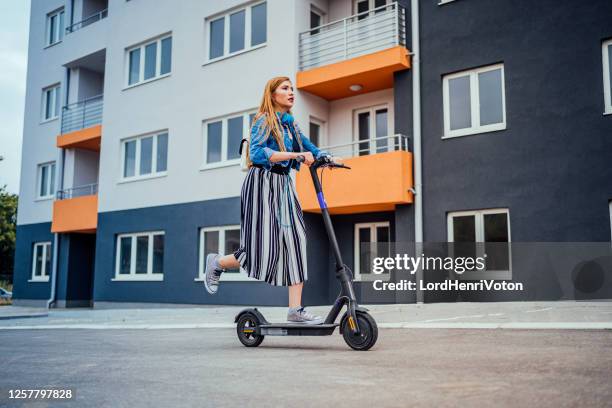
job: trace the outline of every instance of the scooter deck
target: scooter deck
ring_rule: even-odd
[[[294,336],[314,336],[329,335],[333,334],[335,328],[339,326],[339,323],[313,325],[294,323],[269,323],[265,324],[262,324],[257,327],[258,334],[263,335]]]

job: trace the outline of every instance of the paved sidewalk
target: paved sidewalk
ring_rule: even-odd
[[[381,328],[454,328],[487,329],[495,328],[518,329],[612,329],[612,301],[579,302],[573,301],[549,302],[446,303],[390,305],[366,305]],[[234,328],[234,317],[244,306],[189,306],[156,308],[76,309],[51,309],[46,316],[47,310],[4,305],[0,310],[0,330],[7,329],[176,329],[203,328]],[[285,321],[287,308],[283,307],[258,307],[270,322]],[[312,312],[325,316],[329,310],[328,306],[309,307]]]

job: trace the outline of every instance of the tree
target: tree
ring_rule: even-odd
[[[9,193],[6,189],[6,184],[0,188],[0,277],[5,277],[12,281],[13,267],[15,247],[18,195]]]

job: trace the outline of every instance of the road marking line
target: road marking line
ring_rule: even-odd
[[[115,330],[120,329],[150,329],[154,330],[165,329],[177,329],[220,328],[235,328],[235,324],[231,323],[198,323],[196,324],[115,324],[68,324],[46,325],[14,326],[0,326],[0,330],[38,329],[92,329],[96,330],[103,329]]]
[[[469,315],[459,316],[447,318],[434,319],[419,321],[415,323],[426,323],[442,321],[453,320],[465,318],[481,318],[485,316],[486,315],[479,314],[481,315]]]
[[[529,310],[525,311],[525,313],[531,313],[545,311],[554,309],[552,307],[548,307],[548,308],[539,309]]]
[[[502,323],[470,322],[463,322],[431,323],[407,322],[405,323],[383,323],[377,324],[379,328],[425,329],[518,329],[532,329],[555,330],[559,329],[566,330],[612,330],[612,322],[506,322]]]

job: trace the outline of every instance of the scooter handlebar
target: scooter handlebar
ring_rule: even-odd
[[[332,156],[325,155],[314,161],[311,167],[316,168],[323,167],[340,168],[351,169],[343,164],[339,164],[333,161]],[[305,161],[305,157],[302,155],[298,155],[295,160],[300,163],[302,163]]]
[[[350,169],[350,167],[346,166],[347,165],[337,163],[333,161],[332,156],[325,155],[323,156],[322,156],[314,162],[312,166],[316,168],[323,167],[337,168],[341,168]]]

